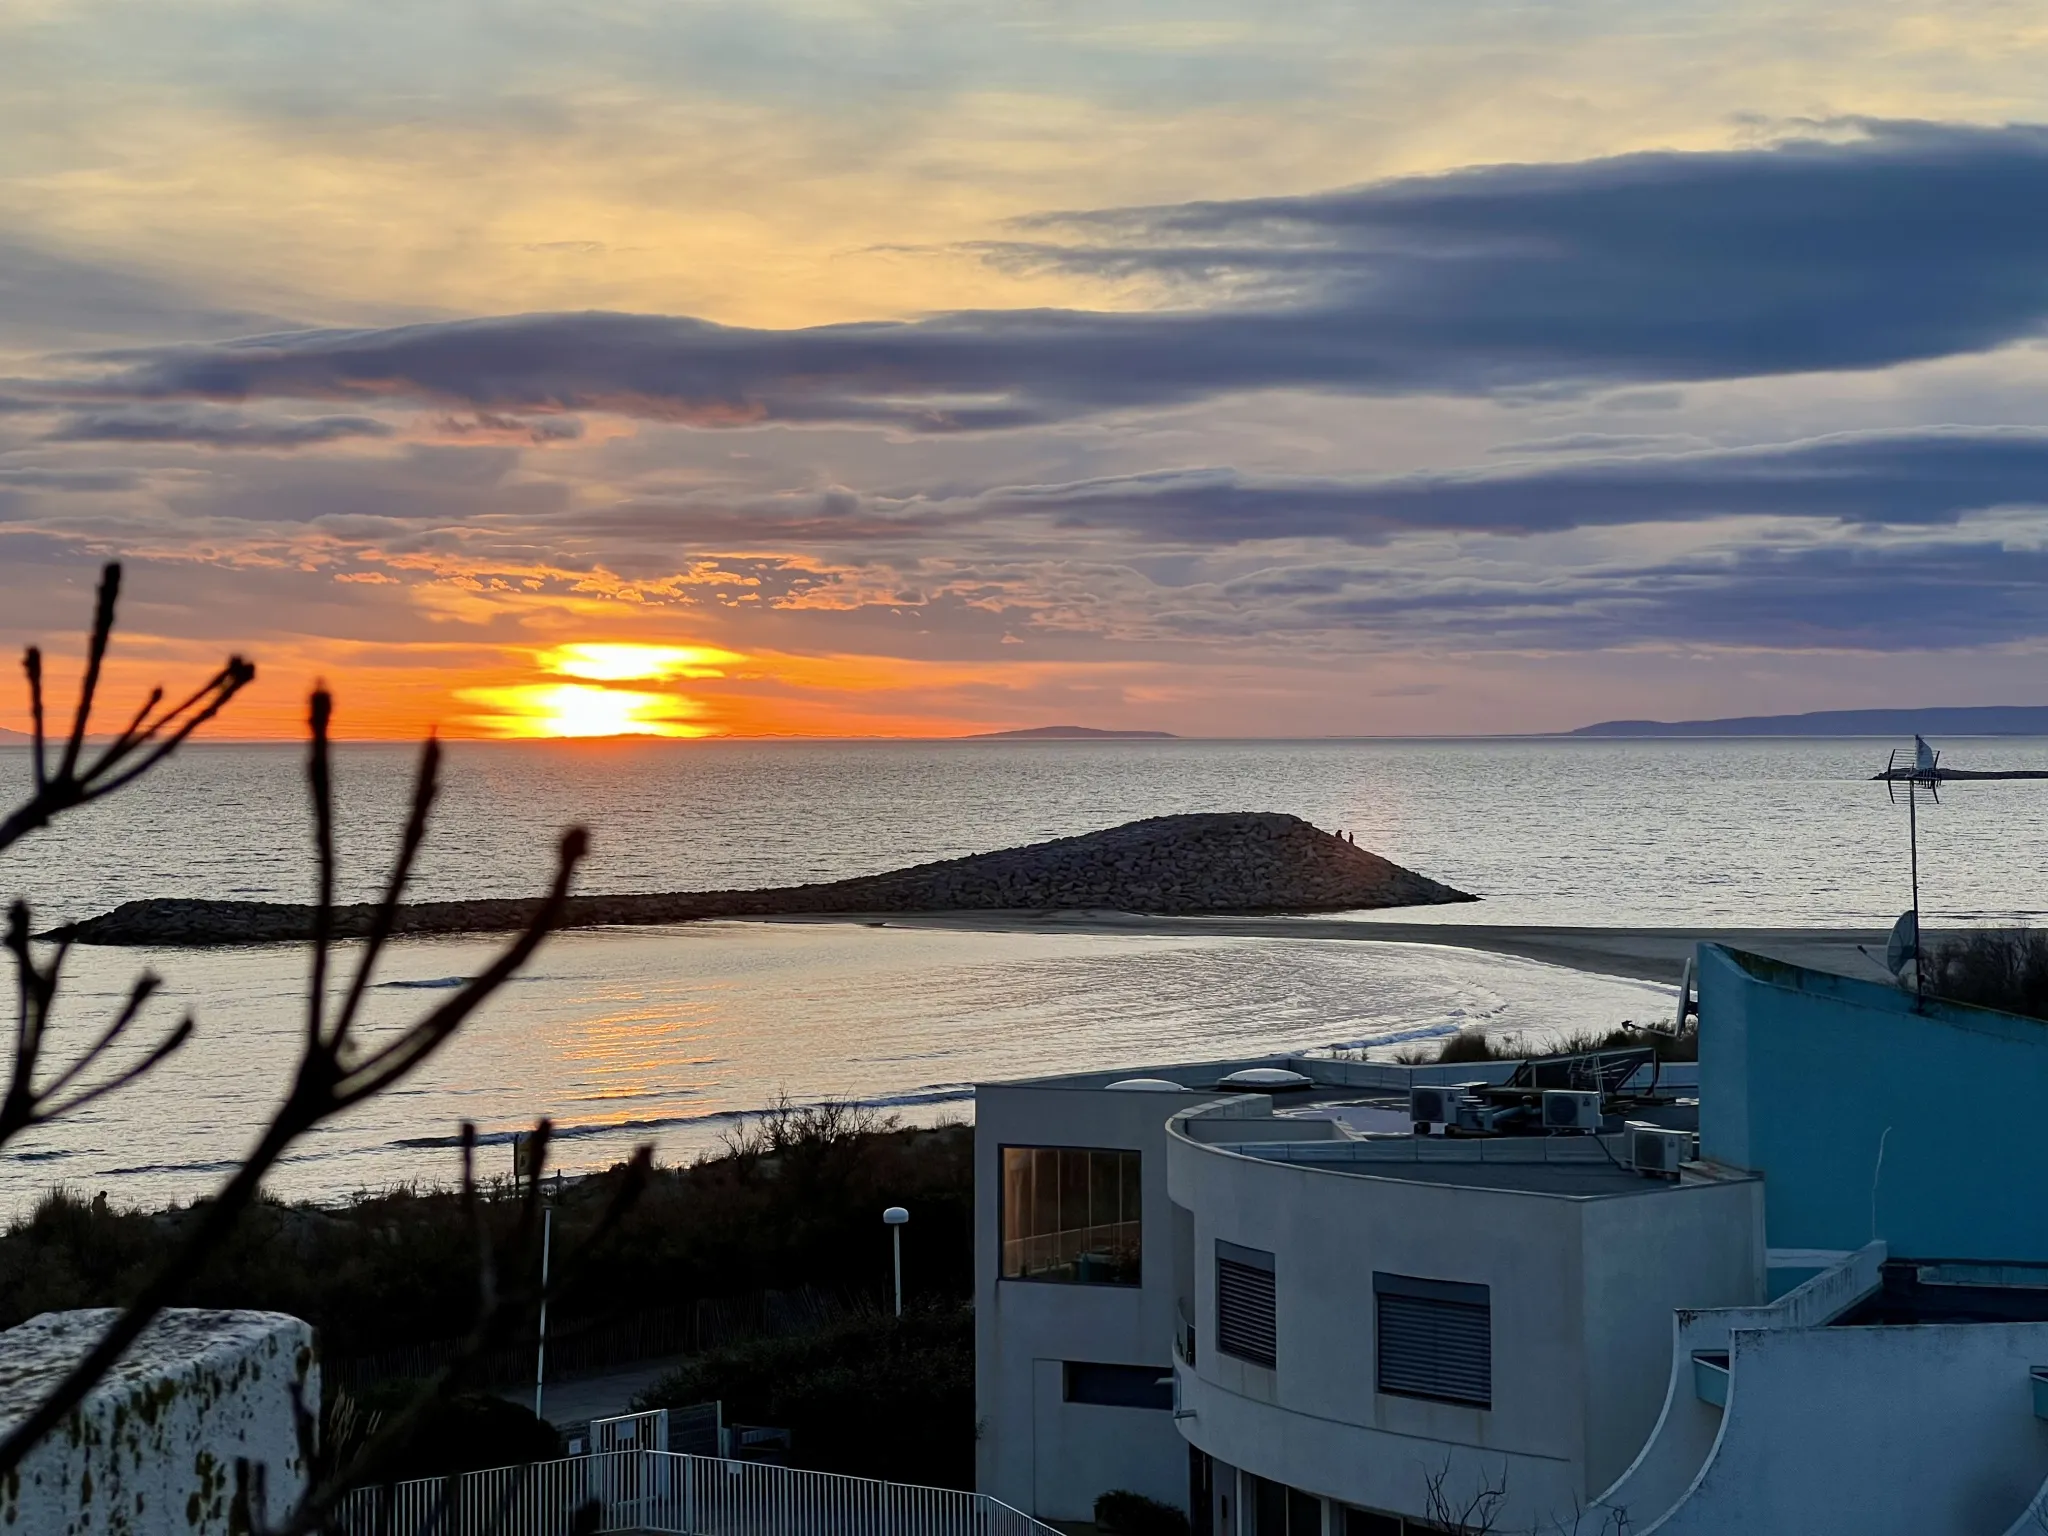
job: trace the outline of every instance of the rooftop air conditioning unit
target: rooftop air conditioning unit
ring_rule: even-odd
[[[1651,1126],[1634,1125],[1629,1128],[1628,1149],[1630,1165],[1647,1176],[1677,1177],[1682,1163],[1692,1159],[1694,1138],[1691,1132]]]
[[[1542,1121],[1545,1131],[1599,1132],[1603,1117],[1603,1095],[1596,1091],[1550,1089],[1543,1092],[1542,1101]]]
[[[1458,1123],[1460,1103],[1475,1085],[1464,1084],[1410,1085],[1411,1120],[1418,1125],[1454,1125]]]

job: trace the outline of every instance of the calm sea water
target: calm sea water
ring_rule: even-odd
[[[1463,921],[1652,924],[1879,924],[1906,902],[1906,818],[1869,779],[1889,744],[1869,742],[455,744],[448,753],[447,792],[416,895],[522,895],[542,881],[555,827],[580,819],[596,834],[585,889],[652,890],[771,884],[857,874],[1185,810],[1288,810],[1485,898],[1480,905],[1389,914]],[[1414,1037],[1471,1024],[1529,1035],[1656,1014],[1663,990],[1453,949],[1295,939],[978,934],[832,924],[714,924],[564,935],[420,1078],[315,1136],[275,1182],[306,1197],[453,1173],[450,1139],[464,1116],[499,1137],[541,1112],[562,1122],[568,1167],[601,1166],[650,1137],[665,1157],[685,1157],[776,1097],[854,1096],[924,1118],[970,1110],[966,1085],[982,1077]],[[57,1181],[139,1202],[191,1197],[217,1179],[281,1091],[293,1048],[305,958],[292,950],[77,953],[62,1015],[75,1033],[91,1028],[139,965],[154,965],[201,1025],[193,1046],[155,1078],[77,1120],[26,1137],[0,1166],[0,1207],[14,1210]],[[193,749],[142,792],[94,806],[0,859],[0,887],[32,897],[45,924],[149,894],[303,899],[310,869],[297,752],[287,747]],[[2048,785],[1961,786],[1921,815],[1923,896],[1932,921],[2037,914],[2048,905]],[[404,749],[362,745],[339,756],[345,896],[370,896],[395,835],[411,764]],[[449,939],[397,945],[375,999],[374,1028],[394,1028],[479,964],[488,942]],[[1948,743],[1960,766],[2043,766],[2048,741]],[[0,786],[24,780],[22,752],[0,748]]]

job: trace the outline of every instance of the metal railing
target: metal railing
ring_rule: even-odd
[[[349,1536],[566,1536],[578,1511],[594,1503],[599,1511],[595,1531],[675,1533],[679,1536],[1059,1536],[1049,1527],[987,1495],[665,1452],[636,1449],[357,1490],[341,1506],[335,1528]]]

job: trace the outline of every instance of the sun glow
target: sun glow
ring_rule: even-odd
[[[744,659],[741,655],[714,647],[698,645],[663,645],[616,642],[584,642],[559,645],[536,658],[543,670],[555,675],[602,682],[668,680],[678,678],[712,678],[724,676],[723,667]]]
[[[703,712],[694,701],[667,694],[602,687],[578,683],[536,683],[459,689],[459,698],[484,706],[490,712],[471,717],[471,722],[498,736],[527,738],[588,738],[627,735],[689,738],[711,734],[711,729],[686,718]]]

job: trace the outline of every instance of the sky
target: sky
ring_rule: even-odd
[[[1067,723],[1216,737],[1541,732],[1595,722],[1903,705],[2048,703],[2048,13],[2035,3],[1746,0],[1024,0],[15,0],[0,9],[0,642],[74,663],[100,563],[126,564],[116,702],[246,653],[260,670],[223,734],[293,736],[316,678],[335,688],[342,734],[942,735]]]

